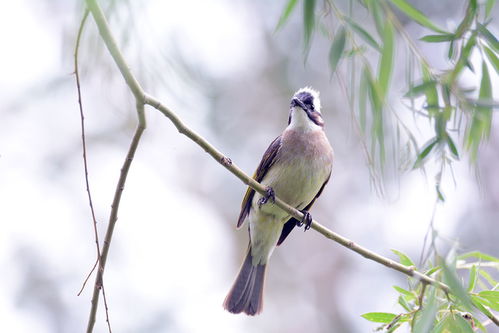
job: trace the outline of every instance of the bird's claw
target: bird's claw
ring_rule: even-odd
[[[258,200],[258,205],[260,209],[262,205],[266,204],[269,200],[269,199],[273,202],[271,203],[275,203],[275,193],[272,187],[267,187],[266,192],[267,193]]]
[[[313,220],[311,215],[308,211],[304,210],[301,211],[304,215],[301,221],[298,221],[296,225],[299,227],[303,226],[304,224],[304,231],[306,231],[310,229],[312,221]]]

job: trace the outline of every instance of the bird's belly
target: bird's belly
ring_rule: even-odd
[[[272,167],[264,178],[262,184],[273,188],[275,195],[290,205],[300,210],[306,207],[315,197],[326,180],[331,170],[327,163],[321,159],[313,160],[301,158],[283,161],[277,166]],[[253,260],[253,264],[266,263],[275,246],[280,235],[284,224],[290,216],[274,204],[269,202],[259,207],[258,202],[262,196],[256,193],[253,199],[252,209],[249,218]]]

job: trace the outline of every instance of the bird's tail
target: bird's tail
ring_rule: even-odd
[[[255,315],[261,312],[263,305],[263,291],[265,276],[266,265],[257,264],[256,266],[252,264],[251,246],[248,247],[248,252],[233,286],[225,299],[223,306],[228,311],[235,314],[243,312],[249,315]]]

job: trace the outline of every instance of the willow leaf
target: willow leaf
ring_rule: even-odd
[[[432,30],[441,33],[447,34],[449,33],[440,28],[431,21],[428,17],[405,0],[391,0],[392,3],[400,10],[412,19],[419,24]]]
[[[292,13],[296,6],[298,2],[298,0],[289,0],[287,3],[285,8],[279,20],[275,29],[276,31],[283,27],[284,25],[287,21],[291,13]]]
[[[332,76],[336,70],[338,64],[345,48],[346,34],[344,27],[338,29],[333,40],[329,54],[329,63]]]

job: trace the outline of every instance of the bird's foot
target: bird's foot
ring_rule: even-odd
[[[267,193],[258,200],[258,205],[260,209],[262,205],[266,204],[269,200],[269,199],[273,202],[271,203],[275,203],[275,193],[272,187],[267,187],[266,192]]]
[[[298,221],[296,225],[299,227],[305,225],[304,230],[305,231],[309,230],[311,226],[312,220],[313,220],[311,215],[307,210],[303,210],[301,211],[304,215],[301,221]]]

